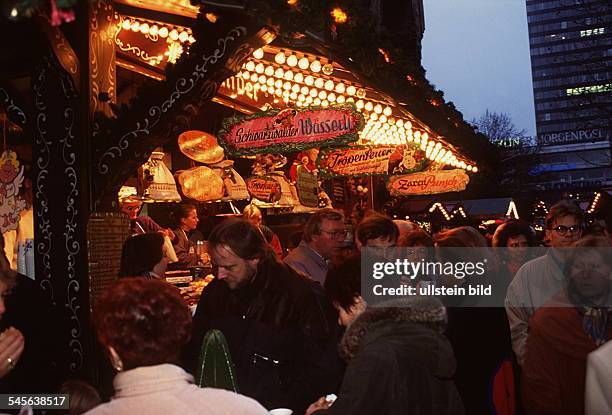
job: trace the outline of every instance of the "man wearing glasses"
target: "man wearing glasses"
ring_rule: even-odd
[[[323,285],[328,269],[328,262],[338,251],[342,246],[345,240],[347,234],[344,222],[344,217],[341,212],[331,209],[322,209],[312,214],[305,226],[303,237],[299,246],[292,251],[285,257],[284,262],[298,272],[303,274],[309,277]]]
[[[546,218],[546,225],[545,236],[550,248],[545,255],[525,263],[518,271],[508,288],[505,302],[506,312],[509,319],[513,348],[520,365],[523,361],[528,331],[528,321],[535,311],[563,289],[565,281],[563,270],[566,255],[573,243],[581,238],[583,229],[583,214],[579,207],[571,203],[565,202],[559,202],[551,208]]]

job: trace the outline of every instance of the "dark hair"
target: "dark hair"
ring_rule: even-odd
[[[566,216],[573,216],[580,225],[582,225],[584,221],[584,216],[582,210],[578,206],[573,203],[565,201],[561,201],[551,207],[546,217],[545,223],[546,229],[550,230],[553,226],[554,222],[559,218]]]
[[[535,246],[534,234],[529,224],[521,220],[514,219],[510,219],[499,226],[495,232],[492,239],[492,247],[507,247],[508,239],[511,238],[515,238],[521,235],[525,236],[527,240],[528,246]]]
[[[396,245],[400,247],[411,247],[416,246],[433,247],[434,243],[433,239],[429,234],[422,230],[418,229],[406,233],[399,236],[398,240]]]
[[[209,251],[215,250],[217,246],[226,245],[239,257],[246,260],[261,258],[259,259],[269,258],[274,255],[262,232],[255,226],[243,219],[235,219],[227,219],[216,226],[211,233],[208,240]]]
[[[90,410],[99,405],[102,401],[96,389],[86,382],[81,380],[67,380],[61,386],[60,393],[69,395],[69,409],[66,415],[80,415]]]
[[[577,250],[571,249],[572,253],[567,260],[565,266],[566,276],[571,275],[566,272],[570,270],[575,260],[579,257],[580,253],[585,251],[585,248],[589,250],[598,252],[606,264],[612,267],[612,256],[610,253],[612,246],[612,238],[604,236],[589,235],[578,240],[572,244],[572,248],[581,248]]]
[[[312,214],[309,219],[305,226],[303,236],[303,240],[307,242],[312,242],[312,235],[320,235],[321,231],[321,225],[323,220],[338,221],[344,221],[344,217],[341,212],[333,209],[328,208],[324,208],[317,211]]]
[[[119,277],[139,276],[151,271],[163,258],[163,252],[164,238],[162,233],[152,233],[140,234],[129,237],[123,244],[119,274]]]
[[[487,247],[486,239],[475,228],[468,226],[462,226],[460,227],[440,232],[433,237],[436,244],[442,247]]]
[[[356,236],[360,243],[365,246],[367,245],[368,241],[382,237],[396,241],[399,234],[398,226],[389,218],[380,214],[372,214],[365,217],[357,227],[356,232]]]
[[[324,287],[329,300],[347,310],[354,304],[354,299],[361,294],[361,259],[358,254],[348,258],[339,264],[330,268],[325,279]]]
[[[189,341],[192,323],[191,312],[175,287],[161,280],[137,278],[126,278],[118,281],[102,293],[94,310],[94,320],[99,341],[105,348],[113,347],[121,359],[126,370],[144,366],[150,366],[167,363],[177,363],[183,346]]]
[[[180,226],[180,220],[188,217],[193,210],[197,211],[197,207],[193,204],[189,203],[179,203],[176,207],[170,214],[171,218],[176,222],[176,226]]]

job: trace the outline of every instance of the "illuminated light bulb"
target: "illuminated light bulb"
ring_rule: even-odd
[[[297,57],[293,54],[289,56],[286,61],[286,64],[292,67],[294,67],[297,65],[298,61]]]
[[[289,96],[290,99],[294,101],[297,100],[297,95],[298,97],[297,93],[293,92],[291,92]]]
[[[384,108],[383,113],[384,115],[388,117],[389,116],[392,114],[392,109],[388,106]]]
[[[427,132],[424,132],[422,135],[424,139],[428,139],[429,137]]]
[[[343,95],[339,95],[337,98],[336,102],[340,104],[344,103],[345,101],[345,97]]]
[[[170,39],[175,41],[178,40],[179,35],[177,30],[175,29],[173,29],[169,34]]]
[[[159,31],[159,35],[161,38],[165,38],[167,37],[169,32],[167,27],[162,27]]]
[[[322,100],[321,104],[324,108],[325,107],[329,106],[329,102],[326,100]]]
[[[309,91],[309,88],[305,86],[303,86],[302,88],[301,86],[300,92],[305,95],[308,95]]]
[[[348,97],[347,99],[346,97],[346,102],[349,102],[354,103],[355,101],[353,97]]]
[[[266,82],[267,85],[271,87],[274,86],[275,82],[276,81],[272,78],[268,78]]]
[[[356,96],[360,98],[365,98],[366,96],[366,90],[363,88],[359,88],[356,92]]]
[[[262,92],[267,92],[268,88],[266,85],[262,85],[260,88]]]
[[[329,91],[332,91],[334,88],[334,82],[331,80],[327,80],[324,85],[324,88]]]
[[[178,38],[180,42],[184,42],[183,43],[187,41],[189,37],[189,34],[185,31],[184,31],[179,34],[179,38]]]
[[[301,83],[303,83],[303,80],[304,78],[302,73],[296,72],[293,77],[294,82]]]
[[[321,71],[321,64],[319,60],[313,60],[310,64],[310,70],[313,72],[317,73]]]
[[[321,100],[319,98],[315,98],[313,101],[314,106],[315,105],[319,105],[321,104]]]
[[[252,61],[248,61],[245,66],[246,69],[251,72],[255,70],[255,63]]]
[[[355,95],[356,91],[356,87],[352,85],[349,85],[346,89],[346,93],[350,96],[351,96]]]
[[[189,41],[191,43],[195,43],[196,41],[195,37],[194,37],[191,35],[190,34]]]
[[[299,107],[300,107],[304,104],[303,103],[299,101],[294,104]]]
[[[286,62],[286,57],[284,53],[282,52],[278,52],[275,56],[275,62],[282,65],[283,64]]]
[[[321,91],[318,93],[318,97],[322,100],[326,99],[327,95],[326,91]]]
[[[298,101],[302,102],[306,100],[306,96],[303,94],[299,94],[297,98],[298,100]]]
[[[335,88],[336,93],[342,94],[344,93],[346,89],[344,84],[342,83],[337,83],[335,87]]]
[[[371,112],[373,108],[373,106],[372,102],[369,101],[365,103],[364,108],[366,111]]]
[[[399,127],[402,127],[404,125],[404,121],[403,119],[399,119],[396,121],[396,125]]]
[[[250,73],[248,71],[244,71],[240,73],[239,72],[239,76],[244,79],[247,80],[250,78]]]
[[[264,72],[265,68],[263,64],[261,63],[260,63],[255,66],[255,70],[258,74],[262,74]]]
[[[467,168],[466,167],[466,163],[462,161],[460,163],[460,167],[463,169]]]
[[[147,23],[143,23],[140,27],[140,32],[144,34],[150,33],[149,32],[150,28],[148,24]]]
[[[309,95],[314,98],[317,97],[318,93],[316,89],[312,89],[309,91]]]
[[[266,65],[265,72],[264,70],[265,75],[269,76],[273,76],[274,74],[274,69],[273,67],[268,65],[267,67]]]
[[[294,76],[293,72],[288,70],[288,71],[285,72],[283,78],[288,81],[289,81],[293,80],[293,76]]]
[[[381,105],[379,104],[377,104],[373,109],[376,114],[381,114],[383,109]]]
[[[478,171],[478,169],[475,165],[472,170],[474,172],[472,173],[477,173]]]
[[[314,77],[313,77],[310,75],[309,75],[305,77],[304,81],[306,85],[311,86],[314,84]]]
[[[407,129],[411,129],[412,127],[412,123],[410,121],[406,121],[404,124],[404,128]]]
[[[255,73],[253,73],[250,78],[251,81],[253,82],[257,82],[258,78],[258,75]]]
[[[387,119],[387,117],[383,114],[384,115],[380,115],[379,120],[384,123],[386,123]],[[385,124],[384,127],[387,128],[389,127],[388,124]]]
[[[327,97],[327,100],[331,102],[335,102],[336,100],[336,95],[332,92],[333,93],[329,93]]]
[[[139,22],[135,21],[132,21],[130,28],[132,31],[136,32],[138,31],[140,26]]]
[[[278,90],[278,88],[282,88],[283,82],[279,79],[275,81],[274,85]]]
[[[313,98],[311,96],[307,96],[305,101],[304,101],[306,105],[310,105],[313,101]]]
[[[258,82],[261,84],[265,84],[267,80],[267,79],[264,75],[260,75],[258,78]]]
[[[293,84],[291,90],[292,92],[296,93],[296,94],[300,92],[300,86],[297,84]]]
[[[362,100],[358,100],[356,103],[356,108],[360,110],[364,108],[364,102]]]
[[[274,73],[274,76],[278,78],[283,78],[284,72],[285,71],[281,68],[277,68]]]
[[[262,59],[264,55],[264,52],[262,48],[257,48],[253,53],[253,57],[257,59]]]
[[[371,113],[370,115],[370,119],[375,120],[379,119],[378,118],[378,114],[374,113]]]
[[[286,90],[282,92],[282,96],[284,99],[288,99],[290,95],[290,92]]]
[[[315,87],[319,88],[319,89],[323,88],[324,84],[324,80],[321,78],[317,78],[314,83]]]
[[[153,25],[149,30],[149,33],[153,36],[157,36],[159,32],[159,29],[157,25]]]
[[[298,67],[303,70],[305,70],[309,68],[310,63],[308,59],[309,58],[303,57],[298,62]]]
[[[290,82],[285,82],[283,85],[283,89],[286,90],[290,90],[292,86]]]
[[[125,19],[122,24],[122,28],[126,30],[130,30],[131,26],[130,20],[129,19]]]
[[[468,171],[472,171],[472,166],[471,165],[467,165],[466,170]]]
[[[428,146],[433,148],[435,143],[434,141],[429,141],[428,144]],[[427,140],[426,134],[423,134],[422,136],[422,140],[425,141]]]

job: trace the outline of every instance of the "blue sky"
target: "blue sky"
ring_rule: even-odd
[[[509,113],[518,129],[526,129],[529,135],[535,135],[535,121],[525,0],[423,0],[425,12],[425,30],[422,48],[422,63],[427,72],[427,79],[444,93],[447,101],[453,101],[466,120],[478,117],[487,110]]]

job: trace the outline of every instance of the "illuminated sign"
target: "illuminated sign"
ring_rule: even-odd
[[[608,139],[608,135],[603,129],[590,129],[584,130],[569,131],[557,133],[552,133],[540,134],[538,137],[538,144],[543,145],[552,145],[567,144],[581,142],[593,142]]]
[[[454,169],[452,170],[447,170],[431,171],[390,177],[387,186],[391,196],[419,195],[426,194],[432,194],[459,191],[464,190],[469,182],[469,178],[463,169]]]

